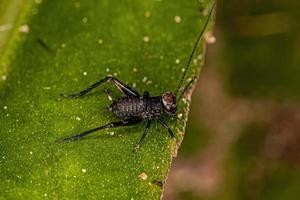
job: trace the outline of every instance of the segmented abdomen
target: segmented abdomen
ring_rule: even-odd
[[[145,118],[153,116],[157,116],[161,114],[162,110],[161,104],[159,99],[156,97],[142,98],[144,97],[125,97],[114,101],[111,105],[112,112],[116,114],[119,117],[123,118],[138,117]]]

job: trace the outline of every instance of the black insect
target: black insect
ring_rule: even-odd
[[[151,97],[147,91],[141,96],[138,92],[134,90],[117,79],[109,76],[105,78],[100,80],[79,93],[68,95],[61,94],[66,98],[73,99],[80,97],[86,94],[95,88],[108,81],[114,84],[125,96],[119,99],[112,101],[111,105],[109,106],[109,110],[113,112],[116,116],[124,120],[114,122],[89,130],[63,139],[63,141],[70,141],[79,139],[87,135],[99,130],[123,126],[132,126],[138,124],[144,120],[147,120],[147,124],[145,128],[142,136],[138,143],[135,145],[134,150],[136,150],[142,145],[151,125],[151,121],[154,120],[158,121],[165,129],[167,129],[171,137],[174,138],[174,134],[162,117],[163,113],[164,114],[171,116],[175,115],[177,110],[177,100],[180,100],[185,92],[189,87],[194,80],[195,80],[196,76],[191,80],[183,90],[179,98],[175,98],[180,90],[194,54],[197,46],[202,36],[209,21],[210,16],[212,12],[213,8],[212,8],[209,15],[206,20],[204,26],[200,32],[195,44],[193,48],[190,56],[181,79],[174,93],[170,92],[166,92],[159,96]],[[107,94],[111,100],[111,98],[108,93]]]

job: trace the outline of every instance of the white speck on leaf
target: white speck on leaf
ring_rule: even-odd
[[[86,76],[87,76],[87,72],[83,72],[83,75]]]
[[[144,83],[147,81],[147,77],[145,77],[142,79],[142,83],[143,81]]]
[[[147,174],[143,172],[144,173],[139,174],[138,177],[143,180],[146,180],[148,178]]]
[[[136,83],[133,83],[132,87],[133,85],[133,88],[136,88]]]
[[[99,44],[103,44],[103,40],[101,39],[99,39],[98,42]]]
[[[86,173],[87,169],[82,169],[81,171],[84,173]]]
[[[179,112],[178,117],[180,120],[183,116],[183,114],[181,113],[180,114]]]
[[[108,133],[112,136],[116,133],[114,132],[113,132]]]
[[[108,68],[106,68],[106,72],[109,72],[111,70]]]
[[[3,110],[7,110],[8,107],[6,106],[2,107],[5,109]]]
[[[143,39],[143,41],[147,43],[148,41],[149,43],[150,39],[148,36],[144,36]]]
[[[175,16],[174,19],[176,23],[180,23],[182,20],[180,16]]]
[[[20,31],[18,32],[27,33],[28,33],[30,29],[28,25],[26,24],[22,25],[21,25],[18,30]]]
[[[137,68],[133,68],[133,72],[137,72]]]
[[[83,17],[82,20],[83,23],[87,23],[88,22],[88,18],[87,17]]]
[[[76,120],[79,121],[82,119],[80,117],[76,117]]]
[[[181,63],[180,62],[180,59],[176,59],[175,62],[177,64]]]

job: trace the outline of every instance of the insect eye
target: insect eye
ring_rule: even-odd
[[[171,105],[169,104],[174,104],[176,100],[175,96],[171,93],[170,92],[166,92],[168,93],[163,94],[163,100],[165,103]]]
[[[176,99],[175,95],[170,92],[167,92],[162,95],[162,99],[165,111],[166,112],[169,114],[174,114],[176,111],[177,106],[176,105]]]

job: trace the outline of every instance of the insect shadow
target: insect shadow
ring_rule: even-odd
[[[142,145],[149,131],[152,121],[155,120],[164,127],[172,138],[175,137],[173,132],[165,121],[162,116],[165,114],[169,116],[175,116],[177,109],[177,103],[186,91],[198,76],[194,76],[184,88],[179,96],[177,96],[181,89],[189,67],[191,63],[193,56],[201,38],[204,33],[207,26],[214,7],[213,5],[202,29],[201,29],[190,55],[184,71],[175,92],[168,91],[159,96],[150,96],[149,92],[145,91],[142,95],[138,92],[114,77],[108,76],[102,79],[83,90],[81,92],[69,95],[61,94],[64,97],[70,99],[75,99],[83,96],[95,88],[107,82],[111,82],[124,96],[113,101],[108,91],[107,95],[111,101],[111,105],[107,108],[118,117],[124,119],[122,120],[113,122],[88,130],[78,134],[67,137],[61,140],[63,142],[67,142],[80,139],[85,136],[97,131],[118,127],[133,126],[138,124],[145,120],[146,120],[146,126],[144,129],[143,135],[133,149],[135,151]]]

